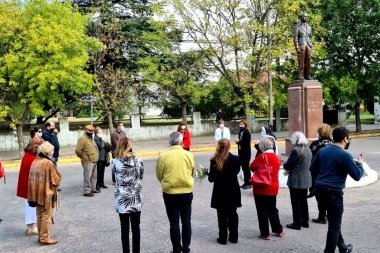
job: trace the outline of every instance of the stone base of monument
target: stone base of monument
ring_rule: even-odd
[[[358,181],[353,180],[350,176],[347,177],[346,184],[346,188],[351,187],[359,187],[367,185],[374,183],[378,180],[378,173],[370,168],[366,162],[363,162],[363,168],[365,172],[362,178]],[[288,176],[284,176],[284,171],[281,165],[281,168],[279,172],[279,184],[280,188],[287,188],[287,182]],[[241,177],[244,181],[244,177],[243,173],[239,173],[241,174]],[[251,171],[251,177],[253,173]]]

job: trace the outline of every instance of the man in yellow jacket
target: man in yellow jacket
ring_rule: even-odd
[[[78,139],[77,144],[75,151],[76,155],[81,159],[82,166],[84,170],[84,196],[89,197],[93,197],[95,193],[100,193],[100,190],[96,190],[97,175],[97,171],[98,151],[93,135],[94,131],[94,127],[91,125],[86,125],[84,134]]]
[[[156,164],[156,176],[161,185],[163,192],[163,197],[166,208],[167,215],[170,223],[170,236],[173,247],[173,253],[190,252],[191,232],[191,204],[192,206],[194,179],[193,180],[194,162],[194,157],[192,153],[183,149],[182,146],[183,135],[179,132],[170,133],[169,142],[172,148],[168,151],[160,154]],[[179,217],[181,217],[182,229],[182,244],[181,241],[181,234],[179,226]]]

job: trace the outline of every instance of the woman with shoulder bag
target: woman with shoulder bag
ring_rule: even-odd
[[[302,227],[307,228],[309,227],[309,216],[307,198],[308,189],[312,184],[312,178],[309,169],[312,158],[312,153],[308,145],[308,140],[302,132],[295,132],[291,137],[291,143],[296,146],[291,152],[287,161],[283,165],[284,170],[289,174],[287,184],[289,188],[292,208],[293,216],[293,223],[285,225],[288,228],[298,230]]]
[[[254,159],[250,166],[250,170],[255,173],[259,169],[267,165],[268,168],[270,165],[272,170],[270,178],[270,185],[253,185],[253,191],[255,202],[258,218],[260,233],[259,238],[266,240],[270,240],[268,219],[269,219],[272,230],[278,237],[284,237],[283,228],[280,222],[278,211],[276,204],[276,200],[279,190],[279,180],[278,173],[281,165],[279,157],[275,153],[273,149],[273,143],[269,136],[260,140],[259,147],[262,152]]]

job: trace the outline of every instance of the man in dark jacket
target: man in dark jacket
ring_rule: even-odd
[[[59,155],[59,151],[60,147],[58,139],[57,134],[54,130],[55,130],[55,123],[50,121],[45,123],[45,128],[42,133],[42,138],[44,141],[48,141],[50,143],[54,146],[54,151],[53,156],[54,157],[50,158],[54,163],[57,167],[57,163]]]
[[[364,172],[362,164],[364,159],[360,156],[356,162],[353,158],[345,149],[348,149],[350,142],[349,131],[345,128],[341,127],[333,130],[333,135],[334,145],[332,145],[325,147],[318,152],[312,162],[310,170],[314,178],[316,177],[315,185],[316,189],[316,196],[326,208],[327,212],[328,226],[328,231],[324,253],[334,253],[337,246],[338,246],[340,252],[348,253],[352,252],[353,246],[350,244],[346,245],[341,234],[341,226],[344,207],[343,200],[343,191],[348,174],[355,180],[358,181],[362,178]]]

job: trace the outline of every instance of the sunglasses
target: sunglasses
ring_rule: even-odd
[[[43,131],[39,131],[37,132],[41,132]]]

